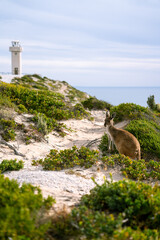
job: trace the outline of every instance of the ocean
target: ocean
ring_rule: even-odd
[[[107,102],[113,105],[118,105],[121,103],[134,103],[142,106],[147,107],[147,100],[149,96],[154,95],[155,97],[155,101],[156,103],[160,103],[160,87],[76,87],[77,89],[87,93],[92,96],[95,96],[97,99],[106,101]]]

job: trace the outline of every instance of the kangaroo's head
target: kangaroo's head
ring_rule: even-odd
[[[105,127],[111,125],[113,125],[113,119],[115,118],[116,114],[117,113],[113,113],[111,116],[109,110],[106,111],[106,116],[104,124]]]

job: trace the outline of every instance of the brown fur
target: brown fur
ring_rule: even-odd
[[[104,125],[105,127],[108,126],[108,129],[111,136],[119,153],[129,157],[133,159],[141,159],[141,156],[140,145],[138,141],[134,135],[125,130],[121,129],[119,129],[113,126],[113,119],[115,116],[115,114],[112,115],[114,116],[110,116],[110,112],[108,110],[106,113],[106,117]]]

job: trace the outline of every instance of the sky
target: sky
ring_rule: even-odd
[[[0,0],[1,11],[0,18],[0,72],[11,72],[11,55],[9,48],[12,40],[19,40],[23,49],[22,56],[22,72],[25,74],[32,74],[36,73],[50,78],[56,80],[66,81],[73,86],[156,86],[160,86],[160,0],[44,0],[29,0],[25,1],[19,0]]]

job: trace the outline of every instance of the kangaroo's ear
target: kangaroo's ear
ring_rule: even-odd
[[[111,115],[111,119],[114,119],[116,117],[116,113],[115,112]]]
[[[106,117],[109,118],[110,117],[110,113],[109,110],[106,110]]]

